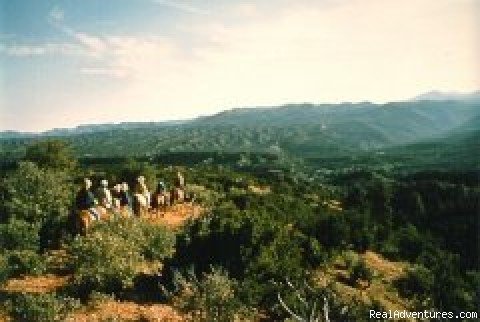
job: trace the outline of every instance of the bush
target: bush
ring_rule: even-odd
[[[46,218],[62,216],[67,216],[73,199],[72,198],[73,187],[69,184],[68,175],[61,171],[46,169],[41,169],[33,163],[27,162],[21,162],[17,170],[11,173],[4,181],[5,191],[6,197],[4,206],[7,216],[25,220],[31,223],[43,222]]]
[[[32,275],[40,275],[46,271],[46,262],[44,257],[33,251],[29,250],[16,250],[7,252],[8,264],[10,268],[10,272],[11,276]]]
[[[402,295],[408,297],[417,297],[422,298],[431,293],[434,281],[434,276],[431,271],[422,265],[416,265],[410,268],[409,268],[405,276],[396,281],[396,285]]]
[[[39,227],[37,224],[29,223],[23,220],[11,218],[6,224],[0,224],[0,247],[4,249],[11,250],[39,250]]]
[[[5,255],[0,254],[0,285],[7,281],[10,276],[11,272],[8,262],[8,260]]]
[[[95,225],[87,236],[75,238],[67,250],[72,256],[70,267],[74,275],[74,284],[78,289],[81,296],[87,295],[93,290],[106,293],[117,293],[132,286],[138,269],[148,264],[146,260],[161,260],[172,255],[174,250],[174,235],[162,227],[150,225],[138,219],[121,219],[119,220]]]
[[[120,236],[98,232],[94,232],[84,237],[79,237],[75,239],[69,247],[68,251],[72,256],[70,266],[73,272],[73,284],[80,296],[86,296],[94,290],[107,293],[116,293],[121,291],[128,287],[132,286],[137,267],[143,262],[143,258],[140,253],[139,246],[130,240],[125,239]]]
[[[164,259],[172,256],[175,250],[175,235],[165,227],[161,226],[157,226],[146,224],[144,224],[142,228],[143,228],[144,241],[142,244],[142,253],[146,259],[151,260],[164,260]]]
[[[42,322],[63,321],[68,313],[80,305],[78,301],[71,298],[58,297],[50,293],[44,294],[23,294],[15,296],[11,299],[7,305],[8,310],[10,314],[15,321],[34,322]]]
[[[351,285],[356,285],[360,280],[365,281],[368,283],[370,283],[373,277],[373,273],[369,267],[366,264],[365,260],[361,259],[360,259],[356,261],[349,267],[348,266],[349,274],[349,281]]]
[[[122,219],[111,221],[107,223],[101,223],[93,227],[93,232],[98,232],[102,234],[109,234],[118,236],[126,240],[130,241],[138,247],[141,254],[148,260],[162,260],[173,255],[175,248],[175,234],[163,226],[153,225],[137,218],[130,218],[128,219]]]
[[[231,279],[225,271],[221,269],[212,268],[209,273],[204,273],[199,280],[192,271],[184,275],[176,274],[176,284],[178,292],[173,299],[174,306],[186,313],[188,313],[193,321],[234,321],[239,317],[247,314],[247,311],[236,298],[235,295],[237,284],[235,280]]]

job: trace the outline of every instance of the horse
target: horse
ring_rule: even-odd
[[[171,190],[171,194],[172,204],[174,205],[179,203],[183,203],[185,199],[185,191],[184,189],[179,187],[176,187]]]
[[[161,212],[165,213],[167,209],[167,207],[171,205],[171,195],[165,192],[158,192],[153,195],[152,202],[152,207],[155,211],[157,215]]]
[[[77,216],[76,229],[80,234],[85,235],[89,228],[96,220],[105,221],[111,219],[111,214],[107,210],[107,209],[101,206],[97,206],[87,209],[79,210]],[[95,212],[99,217],[97,220],[94,216]]]
[[[133,210],[134,214],[138,217],[142,217],[148,215],[148,211],[150,204],[150,196],[148,195],[143,194],[139,193],[135,193],[134,195]]]

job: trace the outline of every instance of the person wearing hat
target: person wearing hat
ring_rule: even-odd
[[[168,192],[167,194],[167,191],[166,184],[162,181],[161,181],[157,184],[157,188],[154,195],[152,199],[151,205],[153,209],[159,210],[161,206],[165,209],[167,205],[168,205],[170,201],[170,197]]]
[[[132,198],[129,191],[129,187],[127,183],[125,182],[124,181],[121,185],[120,200],[120,206],[123,207],[128,207],[130,210],[131,212],[132,206]]]
[[[100,186],[97,191],[97,197],[103,207],[110,209],[112,205],[112,195],[108,187],[108,180],[104,179],[100,181]]]
[[[120,197],[121,191],[121,184],[115,184],[111,192],[112,198],[112,203],[113,207],[115,210],[119,210],[121,205],[120,202],[121,195]]]
[[[94,195],[91,191],[90,189],[92,185],[91,179],[85,178],[84,183],[82,187],[78,192],[76,196],[76,208],[79,210],[87,210],[94,206],[95,206],[95,200]]]
[[[99,220],[99,215],[95,209],[96,201],[94,195],[91,190],[92,183],[90,179],[86,178],[85,177],[83,187],[79,191],[76,196],[76,206],[77,210],[88,210],[95,219]]]
[[[181,188],[183,189],[185,185],[185,181],[184,177],[180,171],[177,171],[175,181],[175,185],[177,188]]]
[[[145,177],[140,175],[137,179],[137,183],[134,190],[134,197],[135,195],[133,211],[134,210],[134,215],[140,216],[141,214],[142,213],[147,211],[150,206],[151,200],[151,196],[145,181]]]

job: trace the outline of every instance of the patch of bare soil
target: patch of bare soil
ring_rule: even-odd
[[[167,207],[166,211],[158,211],[152,210],[144,217],[149,223],[156,224],[165,225],[168,227],[173,229],[182,226],[187,220],[199,217],[204,211],[204,208],[199,205],[194,204],[190,203],[185,203]]]
[[[5,312],[1,312],[0,310],[0,322],[10,322],[11,320],[11,319]]]
[[[45,293],[54,292],[60,288],[62,288],[68,282],[69,276],[61,276],[50,274],[46,275],[40,276],[26,276],[19,278],[13,278],[9,279],[6,283],[0,290],[4,292],[13,293]]]
[[[119,302],[112,300],[100,304],[93,308],[85,308],[70,315],[66,320],[68,322],[98,322],[107,320],[120,321],[161,321],[170,322],[185,321],[180,314],[171,307],[163,304],[158,304],[142,305],[132,302]]]
[[[403,275],[408,264],[401,262],[396,262],[390,261],[384,258],[380,255],[372,251],[368,251],[361,255],[360,255],[365,261],[368,267],[372,269],[376,272],[380,274],[383,280],[388,281],[392,281],[397,279]]]
[[[268,194],[271,192],[271,188],[268,186],[260,186],[250,185],[249,187],[248,185],[248,190],[256,194],[263,195]]]

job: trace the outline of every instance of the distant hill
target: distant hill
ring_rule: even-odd
[[[385,104],[361,103],[327,104],[297,104],[266,108],[240,108],[229,110],[213,115],[180,122],[124,123],[118,124],[86,125],[71,129],[58,129],[35,135],[25,135],[3,134],[0,138],[0,154],[20,155],[25,144],[32,140],[47,137],[60,137],[70,142],[79,155],[106,156],[147,156],[165,152],[198,151],[242,152],[246,151],[276,153],[301,157],[332,156],[368,151],[442,137],[453,131],[461,132],[463,128],[477,128],[480,111],[480,102],[472,101],[439,101],[421,100]]]
[[[447,92],[435,91],[431,91],[417,96],[412,99],[415,101],[419,101],[423,100],[432,101],[450,101],[454,100],[459,101],[457,100],[470,101],[480,101],[480,90],[470,93]]]

